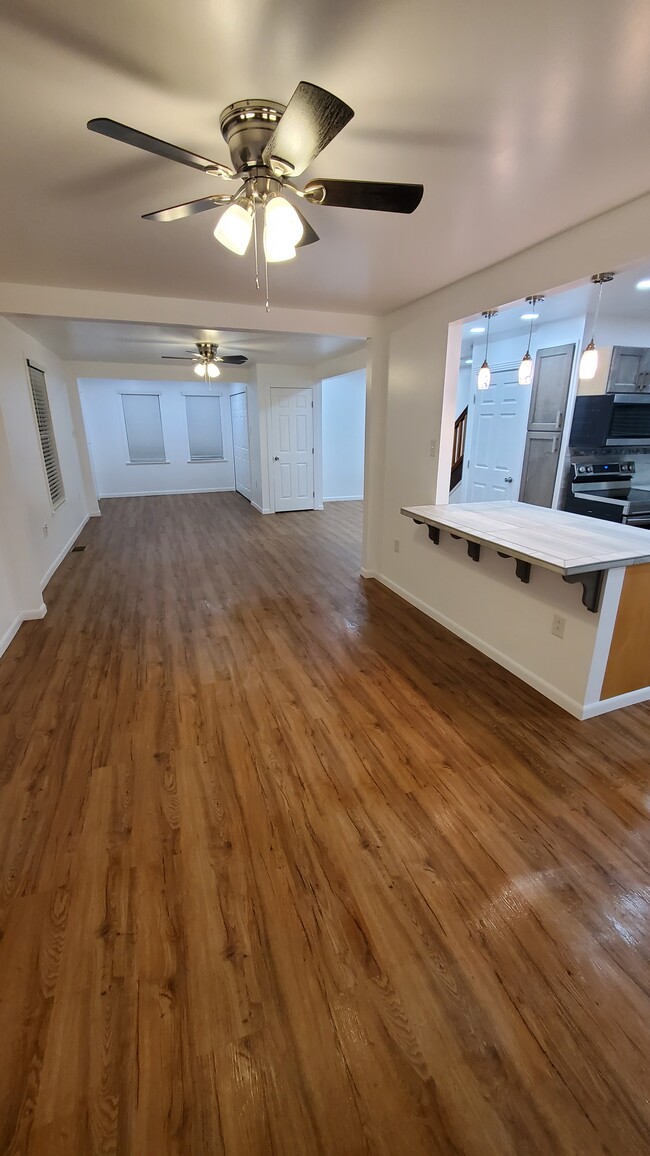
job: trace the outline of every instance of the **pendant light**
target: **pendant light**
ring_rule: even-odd
[[[544,301],[544,295],[533,295],[526,298],[526,302],[531,306],[530,321],[530,327],[528,341],[527,350],[520,364],[518,374],[518,381],[519,385],[526,386],[532,384],[534,366],[534,362],[530,353],[530,347],[535,316],[535,306]]]
[[[490,323],[492,318],[497,314],[498,310],[483,311],[482,315],[487,321],[485,359],[478,373],[477,380],[477,388],[480,390],[485,390],[489,388],[491,377],[490,369],[487,359],[489,341]]]
[[[599,313],[603,284],[611,282],[614,277],[614,272],[605,272],[592,275],[591,282],[599,286],[599,290],[591,340],[584,350],[579,364],[579,380],[592,380],[595,376],[598,365],[598,351],[595,345],[595,332]]]

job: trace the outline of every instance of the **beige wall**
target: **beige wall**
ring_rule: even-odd
[[[460,632],[465,629],[455,587],[458,577],[456,565],[436,566],[432,546],[422,540],[423,531],[400,515],[400,507],[447,500],[455,401],[453,389],[444,395],[445,376],[456,382],[459,361],[460,327],[449,330],[451,323],[487,308],[504,306],[550,288],[578,284],[600,268],[615,269],[644,257],[638,238],[650,238],[650,194],[431,295],[382,319],[382,336],[372,342],[370,403],[368,415],[367,454],[365,573],[376,576]],[[547,582],[541,596],[534,577],[528,590],[528,640],[522,648],[499,623],[491,625],[493,648],[503,639],[504,657],[525,667],[527,654],[546,651],[550,608]],[[521,593],[510,568],[492,579],[504,583],[503,614],[507,614],[508,592]],[[570,590],[580,615],[588,613],[580,605],[578,588]],[[577,689],[567,673],[566,695],[572,695]],[[440,444],[437,459],[431,457],[432,438]],[[566,588],[558,578],[558,595],[564,604]],[[472,632],[482,631],[480,616],[472,623]],[[581,630],[568,642],[580,647]],[[396,538],[400,544],[398,553],[393,549]]]

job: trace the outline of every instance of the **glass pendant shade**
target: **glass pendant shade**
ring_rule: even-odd
[[[529,352],[527,351],[520,364],[518,374],[518,381],[519,385],[526,386],[532,384],[534,364],[533,360]]]
[[[592,380],[595,376],[598,365],[598,351],[595,346],[593,338],[584,351],[581,358],[579,368],[579,376],[580,380]]]
[[[220,376],[220,371],[216,363],[212,361],[207,363],[207,373],[209,378],[214,379]]]
[[[485,390],[489,388],[491,379],[491,374],[487,359],[483,363],[479,371],[477,379],[477,386],[479,390]]]
[[[228,249],[238,255],[244,255],[250,242],[253,228],[253,217],[250,209],[239,204],[233,204],[223,213],[214,231],[215,238]]]
[[[198,363],[194,365],[194,373],[199,377],[204,377],[204,366],[202,362],[198,362]]]

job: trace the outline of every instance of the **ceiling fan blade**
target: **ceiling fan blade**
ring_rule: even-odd
[[[412,213],[420,203],[424,190],[423,185],[329,179],[311,180],[303,190],[307,200],[321,205],[401,213]]]
[[[233,198],[227,194],[213,196],[199,199],[143,215],[142,220],[154,220],[166,222],[178,219],[182,219],[230,202]]]
[[[161,359],[175,360],[180,361],[198,361],[198,357],[185,357],[173,355],[161,355]]]
[[[300,210],[296,208],[296,211],[303,225],[303,236],[297,244],[296,247],[303,247],[319,240],[319,236],[312,227],[308,220]]]
[[[217,356],[215,361],[230,365],[244,365],[249,359],[243,355],[227,355],[225,356]]]
[[[107,118],[95,118],[87,122],[87,128],[102,135],[131,145],[158,156],[198,169],[229,178],[236,175],[229,167],[169,143]]]
[[[301,174],[319,154],[338,134],[354,115],[353,110],[336,96],[315,85],[300,81],[265,148],[263,154],[263,162],[281,175]]]

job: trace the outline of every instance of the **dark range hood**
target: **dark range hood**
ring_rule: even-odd
[[[650,394],[617,393],[591,396],[577,396],[569,444],[574,448],[586,448],[650,446]]]

